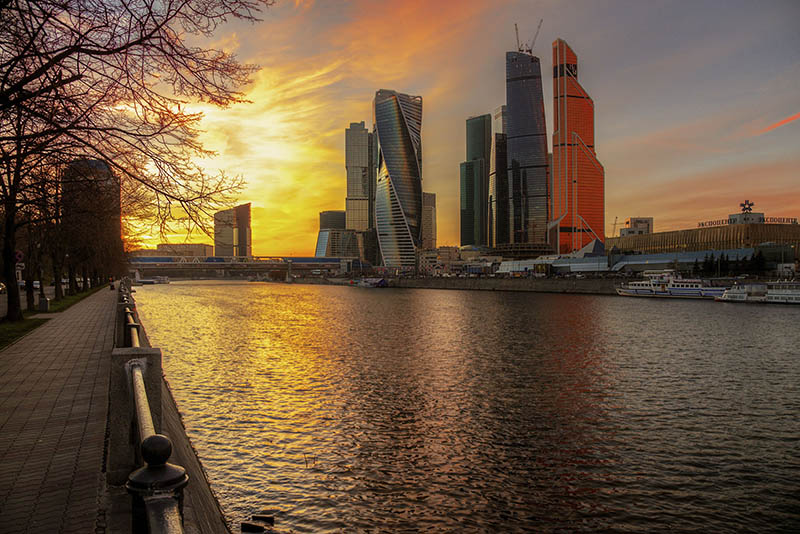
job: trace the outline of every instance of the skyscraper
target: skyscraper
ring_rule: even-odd
[[[231,256],[248,257],[252,256],[251,213],[251,203],[246,203],[227,210],[223,210],[214,214],[214,252],[216,256]]]
[[[320,220],[320,229],[346,229],[346,212],[339,210],[328,210],[319,213]]]
[[[432,193],[423,192],[423,198],[422,207],[423,211],[422,220],[422,248],[428,250],[435,249],[437,241],[436,210],[436,195]]]
[[[489,163],[491,147],[491,131],[492,115],[487,114],[466,119],[466,161],[462,162],[460,168],[461,220],[461,245],[487,245],[488,215]]]
[[[364,120],[359,123],[351,123],[349,128],[345,129],[345,163],[347,175],[346,222],[346,229],[360,231],[366,231],[374,227],[375,168],[373,161],[374,147],[374,135],[365,128]]]
[[[503,105],[495,109],[493,116],[489,172],[488,213],[487,217],[488,221],[487,237],[489,246],[495,247],[509,242],[509,213],[508,209],[509,199],[507,176],[507,141],[506,137],[507,119],[507,107]]]
[[[421,245],[422,189],[422,156],[421,143],[422,97],[409,95],[383,89],[377,91],[373,102],[374,126],[378,149],[377,158],[377,181],[375,203],[376,225],[380,250],[385,267],[415,268],[416,251]]]
[[[578,250],[595,238],[604,241],[604,169],[595,156],[594,127],[594,103],[578,81],[577,56],[565,41],[558,39],[553,42],[554,133],[553,138],[553,177],[551,211],[551,219],[558,232],[558,252],[567,253]]]
[[[540,64],[539,58],[527,52],[506,52],[507,144],[507,156],[509,212],[509,242],[515,244],[544,244],[547,240],[547,228],[549,185],[547,139]]]

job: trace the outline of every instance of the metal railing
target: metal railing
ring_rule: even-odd
[[[138,448],[145,465],[129,474],[125,487],[133,497],[132,516],[132,532],[140,532],[172,534],[183,534],[183,490],[188,483],[189,477],[184,468],[167,462],[172,454],[172,442],[167,436],[157,433],[148,399],[145,378],[147,364],[145,360],[133,358],[125,364],[133,399],[135,424],[138,431]],[[131,348],[141,348],[139,332],[140,325],[136,321],[135,306],[130,295],[130,280],[123,279],[120,284],[120,302],[124,304],[122,323],[125,330],[125,345]],[[160,374],[154,379],[161,380]]]

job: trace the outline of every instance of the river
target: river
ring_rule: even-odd
[[[528,293],[365,288],[208,281],[139,287],[134,297],[151,343],[163,350],[163,366],[191,438],[229,519],[235,523],[263,510],[276,516],[275,532],[687,532],[800,531],[800,306],[755,306],[701,301]]]

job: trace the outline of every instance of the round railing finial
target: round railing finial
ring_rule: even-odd
[[[144,439],[141,444],[141,451],[142,457],[147,464],[151,466],[164,465],[170,457],[172,452],[172,445],[171,441],[167,436],[160,434],[154,434]]]

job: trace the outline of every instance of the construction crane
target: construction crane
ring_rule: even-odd
[[[529,46],[527,42],[521,44],[519,38],[518,26],[516,23],[514,24],[515,28],[516,39],[517,45],[517,51],[525,53],[532,54],[532,50],[535,44],[535,42],[539,34],[543,21],[543,19],[540,19],[536,32]]]
[[[535,42],[538,36],[543,22],[543,18],[539,20],[538,26],[535,35],[528,50],[531,54],[532,52],[533,47],[534,49]]]

